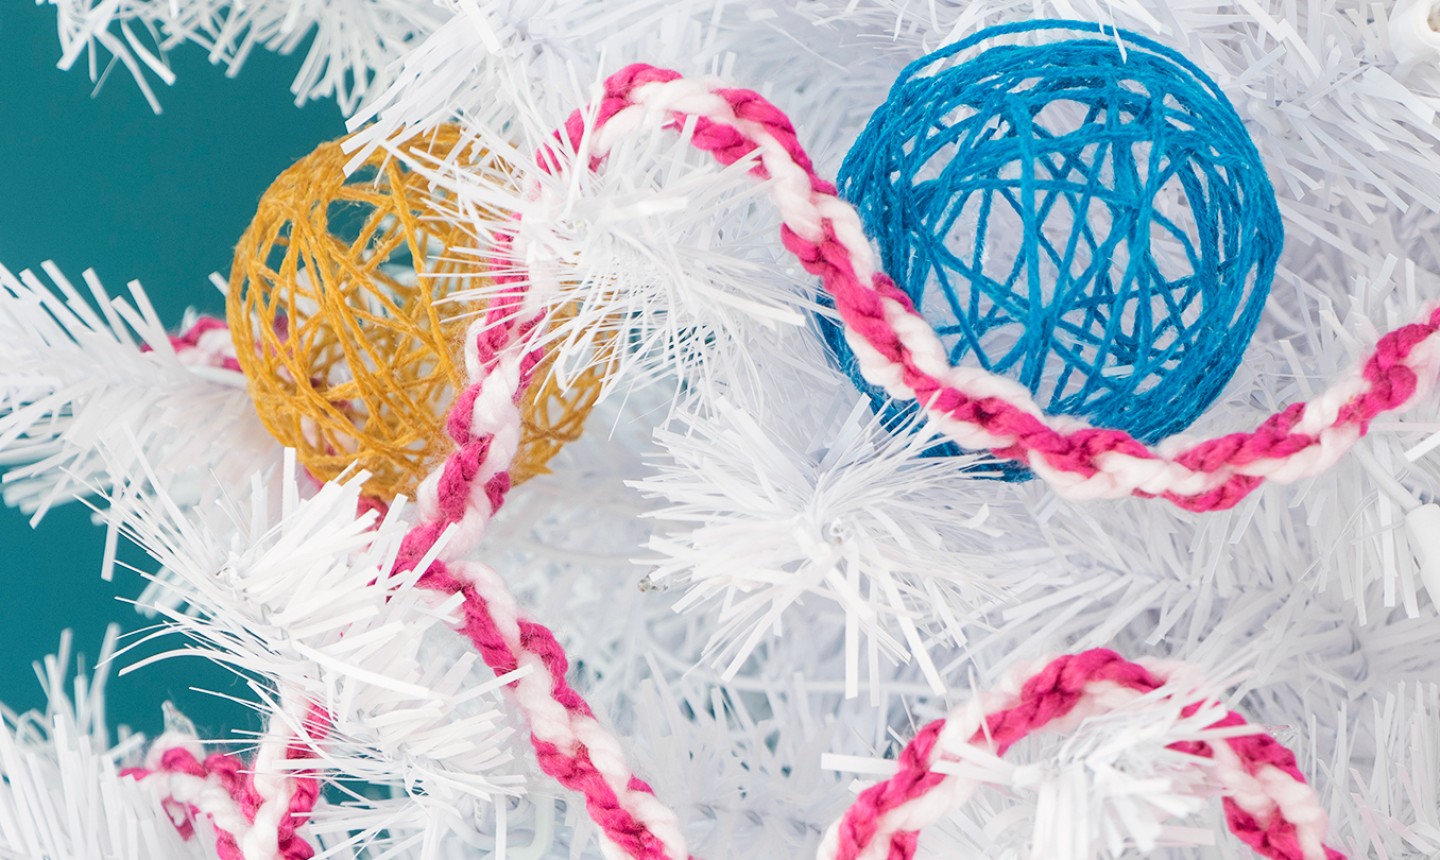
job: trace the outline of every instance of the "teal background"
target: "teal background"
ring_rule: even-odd
[[[164,321],[174,328],[187,305],[218,313],[224,310],[220,294],[207,282],[211,271],[228,275],[231,252],[263,191],[279,172],[320,142],[344,133],[340,112],[329,100],[296,109],[288,87],[305,49],[287,58],[255,50],[236,79],[229,79],[194,45],[178,49],[169,57],[178,80],[173,87],[154,82],[164,113],[155,116],[124,68],[116,68],[96,95],[82,61],[66,73],[55,68],[59,53],[53,9],[25,0],[0,2],[0,262],[15,272],[52,259],[75,280],[86,267],[95,269],[113,295],[133,279],[141,281]],[[140,577],[121,570],[112,584],[98,576],[104,536],[83,507],[72,504],[51,513],[33,532],[20,512],[0,508],[0,702],[17,711],[44,705],[31,664],[57,649],[62,629],[74,629],[76,650],[94,661],[107,622],[117,621],[129,632],[148,623],[119,599],[139,595]],[[237,704],[189,688],[246,694],[230,673],[196,658],[176,658],[110,680],[110,720],[151,734],[161,728],[160,703],[171,699],[210,737],[224,737],[236,728],[256,727],[250,712]],[[182,644],[169,638],[135,656]],[[131,549],[127,558],[145,567],[146,558]]]

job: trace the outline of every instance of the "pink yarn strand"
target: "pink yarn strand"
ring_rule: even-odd
[[[940,762],[959,762],[960,756],[944,747],[947,718],[927,724],[899,754],[896,774],[864,790],[836,825],[833,852],[821,851],[822,860],[855,860],[862,857],[884,857],[890,860],[910,860],[916,852],[918,831],[894,825],[893,820],[914,820],[900,814],[952,779],[933,770]],[[1024,683],[1014,703],[986,715],[983,725],[963,743],[1001,755],[1017,742],[1072,712],[1096,686],[1120,687],[1144,695],[1165,685],[1165,679],[1109,650],[1097,649],[1056,658]],[[1258,814],[1244,808],[1228,795],[1223,801],[1229,830],[1258,854],[1271,860],[1344,860],[1344,854],[1321,844],[1315,833],[1305,833],[1274,808]],[[1318,803],[1297,767],[1292,753],[1267,734],[1258,732],[1222,740],[1249,777],[1271,770],[1293,782],[1318,810]],[[1210,743],[1194,741],[1174,744],[1170,747],[1207,760],[1215,757],[1217,751]],[[1213,729],[1245,725],[1243,718],[1231,712],[1209,727]],[[1311,830],[1323,831],[1323,814],[1318,822],[1308,821]],[[1204,703],[1198,702],[1186,707],[1185,714],[1193,713]]]
[[[257,785],[255,770],[247,770],[239,757],[214,752],[201,760],[187,746],[175,746],[152,753],[153,766],[126,769],[122,774],[140,781],[156,781],[166,788],[163,803],[182,838],[193,839],[195,818],[202,813],[210,818],[216,836],[215,851],[220,860],[247,860],[242,845],[244,832],[255,825],[258,810],[268,801]],[[285,778],[290,793],[285,802],[285,812],[278,817],[273,837],[276,860],[310,860],[317,852],[298,832],[313,812],[322,789],[317,773],[300,767]],[[330,719],[323,709],[312,707],[306,717],[305,730],[310,737],[322,737],[329,732]],[[297,737],[286,744],[284,755],[291,762],[303,762],[311,758],[308,740]],[[213,808],[201,809],[201,803],[212,807],[217,797],[228,798],[229,808],[221,815]]]
[[[1323,468],[1358,439],[1376,416],[1409,404],[1433,374],[1440,308],[1382,338],[1355,382],[1321,403],[1297,404],[1266,420],[1255,432],[1231,434],[1165,456],[1118,431],[1053,427],[1016,384],[975,372],[936,366],[917,327],[904,321],[918,316],[907,298],[874,266],[867,246],[850,247],[841,237],[858,231],[858,216],[814,170],[788,118],[756,92],[713,88],[701,95],[723,98],[723,114],[686,113],[684,96],[665,100],[659,88],[682,80],[676,72],[635,64],[609,78],[595,116],[597,129],[627,109],[648,111],[647,98],[664,103],[663,125],[676,130],[694,115],[694,144],[726,165],[759,153],[755,176],[776,181],[772,194],[783,212],[782,242],[831,294],[869,378],[921,401],[943,431],[965,447],[988,447],[1000,456],[1022,460],[1069,495],[1158,495],[1193,511],[1230,508],[1269,477],[1292,480]],[[519,615],[502,581],[462,558],[507,494],[519,420],[513,411],[541,355],[525,339],[544,312],[524,313],[527,285],[520,276],[502,276],[515,290],[492,303],[483,322],[472,328],[474,380],[456,399],[446,426],[456,446],[420,492],[423,518],[403,539],[395,571],[412,570],[448,529],[459,526],[472,539],[448,547],[420,576],[422,587],[463,597],[463,632],[493,671],[503,675],[525,665],[539,670],[512,682],[515,700],[532,725],[532,742],[543,771],[585,798],[586,809],[611,845],[637,860],[680,860],[687,856],[673,813],[654,799],[651,788],[609,754],[603,769],[590,754],[597,742],[616,752],[618,744],[567,680],[568,660],[551,631]],[[1111,652],[1094,651],[1058,659],[1025,685],[1017,704],[991,715],[970,742],[992,744],[997,752],[1072,710],[1090,684],[1105,682],[1143,693],[1164,682]],[[861,857],[875,840],[888,840],[888,858],[913,857],[916,832],[886,829],[886,813],[931,791],[945,779],[930,770],[946,722],[927,726],[904,751],[897,776],[866,791],[838,825],[835,858]],[[1315,856],[1283,814],[1249,811],[1227,797],[1227,823],[1244,842],[1271,860],[1339,860],[1333,848]],[[1223,741],[1228,753],[1251,775],[1267,768],[1304,785],[1291,754],[1272,739],[1260,734]],[[570,722],[541,730],[536,717],[543,702],[559,703]],[[587,126],[577,110],[556,137],[576,148]],[[542,150],[541,170],[557,170],[563,161]],[[1190,751],[1217,758],[1216,749],[1201,743]],[[592,170],[604,163],[603,151],[590,162]],[[195,763],[176,763],[197,777]]]
[[[1025,390],[1012,381],[973,368],[937,367],[928,354],[932,341],[903,319],[922,320],[907,296],[882,272],[874,271],[869,246],[850,247],[836,234],[837,218],[859,233],[859,217],[829,182],[816,174],[788,118],[760,95],[744,90],[714,88],[708,94],[722,96],[733,116],[693,115],[644,90],[680,80],[679,73],[633,64],[607,80],[596,123],[601,127],[623,109],[647,110],[647,100],[666,104],[664,128],[679,129],[694,116],[693,144],[726,165],[756,153],[762,157],[752,172],[763,180],[797,167],[809,181],[808,199],[795,199],[793,187],[772,193],[785,217],[781,240],[808,272],[819,277],[833,299],[868,380],[923,403],[941,431],[965,448],[987,448],[1000,457],[1023,461],[1064,494],[1077,498],[1122,496],[1162,497],[1192,512],[1231,509],[1268,478],[1290,481],[1322,471],[1365,434],[1375,417],[1408,406],[1434,378],[1440,359],[1440,306],[1381,338],[1356,379],[1336,387],[1309,404],[1296,404],[1266,420],[1253,432],[1230,434],[1165,454],[1166,444],[1151,448],[1122,431],[1096,428],[1066,429],[1044,416]],[[564,126],[571,145],[577,145],[585,124],[579,111]],[[594,163],[604,162],[604,152],[595,154]]]

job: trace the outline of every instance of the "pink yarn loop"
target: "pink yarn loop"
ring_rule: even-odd
[[[155,769],[140,767],[126,769],[120,774],[141,781],[158,780],[163,785],[172,785],[175,777],[201,781],[211,790],[217,789],[231,800],[235,808],[249,825],[254,825],[257,812],[267,800],[257,786],[254,771],[246,769],[240,758],[221,753],[211,753],[201,762],[189,748],[178,746],[158,751]],[[279,816],[275,834],[277,860],[311,860],[316,854],[314,848],[296,832],[311,816],[320,795],[320,780],[314,772],[299,768],[287,776],[290,792],[285,814]],[[180,835],[187,841],[194,837],[194,821],[201,811],[194,803],[175,800],[173,788],[162,801]],[[220,860],[245,860],[238,836],[212,821],[216,837],[216,853]],[[319,707],[311,707],[305,726],[307,735],[323,737],[329,730],[329,716]],[[311,758],[307,739],[296,738],[286,746],[285,755],[290,761],[304,761]]]
[[[923,320],[903,292],[881,271],[865,281],[858,275],[855,254],[835,234],[833,221],[824,219],[818,238],[804,238],[788,223],[781,226],[781,241],[809,273],[818,276],[832,298],[851,339],[862,342],[899,375],[905,388],[937,419],[941,430],[969,449],[961,430],[1014,440],[990,449],[1000,457],[1024,461],[1049,480],[1089,479],[1106,472],[1107,462],[1119,454],[1131,460],[1172,463],[1207,478],[1213,486],[1197,492],[1135,488],[1127,491],[1141,497],[1160,496],[1191,511],[1220,511],[1236,505],[1284,464],[1348,434],[1358,440],[1376,416],[1410,405],[1423,383],[1412,363],[1416,349],[1440,339],[1440,306],[1381,338],[1360,373],[1366,388],[1350,396],[1329,424],[1309,432],[1292,432],[1306,413],[1306,404],[1297,404],[1263,422],[1253,433],[1238,433],[1196,444],[1172,456],[1164,456],[1122,431],[1087,428],[1061,431],[1032,413],[1033,404],[971,394],[926,370],[887,312],[887,302],[902,313]],[[697,115],[692,143],[724,165],[764,150],[748,126],[759,127],[809,178],[813,211],[854,211],[836,197],[835,186],[816,174],[787,117],[756,92],[715,87],[733,111],[733,121]],[[645,110],[640,88],[679,79],[678,73],[637,64],[618,72],[606,82],[597,128],[627,106]],[[572,144],[579,144],[585,116],[577,111],[564,126]],[[692,116],[671,109],[663,127],[679,130]],[[763,159],[751,172],[762,179],[770,176]],[[1424,369],[1432,377],[1435,371],[1433,355]],[[602,163],[606,153],[596,153],[591,165]]]
[[[1097,649],[1054,659],[1024,683],[1015,703],[985,716],[984,723],[965,743],[1001,755],[1023,738],[1072,713],[1092,685],[1104,684],[1146,694],[1163,687],[1165,679],[1109,650]],[[955,754],[938,748],[948,719],[937,720],[923,727],[898,756],[898,771],[891,777],[864,790],[837,824],[838,841],[832,856],[835,860],[856,860],[879,841],[888,841],[888,860],[910,860],[915,854],[919,832],[886,825],[887,815],[920,800],[951,778],[934,771],[936,763],[960,760]],[[1295,825],[1277,812],[1258,818],[1228,796],[1223,801],[1228,827],[1238,838],[1268,860],[1319,860],[1307,852]],[[1221,740],[1235,755],[1246,772],[1253,777],[1266,768],[1277,769],[1299,785],[1306,785],[1292,753],[1266,733],[1257,732]],[[1208,742],[1188,741],[1170,747],[1201,758],[1214,758],[1216,751]],[[1232,712],[1209,726],[1213,729],[1245,725],[1245,719]],[[1345,854],[1322,845],[1324,860],[1344,860]],[[1195,701],[1182,712],[1189,716],[1205,703]]]

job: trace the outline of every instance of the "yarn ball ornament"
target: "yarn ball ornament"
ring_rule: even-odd
[[[281,174],[262,197],[256,215],[237,246],[228,292],[227,315],[240,363],[261,420],[280,443],[296,450],[297,461],[319,480],[334,480],[355,463],[370,473],[365,493],[382,499],[410,493],[453,445],[445,431],[444,412],[465,384],[463,341],[469,320],[484,311],[484,303],[446,299],[488,283],[486,271],[473,252],[474,239],[461,224],[436,210],[432,181],[403,162],[437,163],[453,159],[499,183],[511,184],[509,167],[476,146],[454,153],[464,143],[459,126],[444,126],[405,143],[405,161],[378,150],[347,177],[341,140],[325,143]],[[543,361],[521,404],[523,437],[509,476],[514,484],[544,472],[546,463],[567,443],[576,439],[603,386],[605,364],[599,361],[563,384]]]
[[[1041,20],[992,27],[913,62],[903,71],[846,156],[838,176],[840,194],[856,206],[889,274],[940,336],[953,365],[963,361],[1020,381],[1049,414],[1075,415],[1098,427],[1123,430],[1150,444],[1189,426],[1217,396],[1233,374],[1257,326],[1283,244],[1283,222],[1264,164],[1235,109],[1211,78],[1176,51],[1136,34],[1082,22]],[[897,402],[863,379],[839,323],[824,318],[820,330],[840,365],[894,429],[919,409],[914,401]],[[1019,464],[1006,464],[1001,472],[1011,480],[1030,476]],[[948,441],[925,451],[930,456],[962,453]]]

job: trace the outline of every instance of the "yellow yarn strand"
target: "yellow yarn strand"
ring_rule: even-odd
[[[298,461],[320,480],[331,480],[355,462],[372,474],[365,492],[382,499],[411,493],[451,444],[444,430],[444,411],[464,383],[462,341],[469,316],[483,312],[483,305],[438,307],[449,295],[485,285],[487,276],[465,228],[432,209],[430,181],[386,153],[376,152],[347,179],[341,141],[325,143],[281,174],[261,199],[256,216],[237,244],[226,311],[241,366],[262,422],[281,443],[296,450]],[[565,444],[577,438],[602,388],[606,367],[600,362],[562,387],[543,362],[522,404],[522,441],[510,474],[516,484],[546,471],[545,465]],[[459,128],[446,125],[405,145],[416,159],[445,160],[463,143]],[[499,183],[510,183],[510,169],[477,146],[459,154],[463,162]]]

